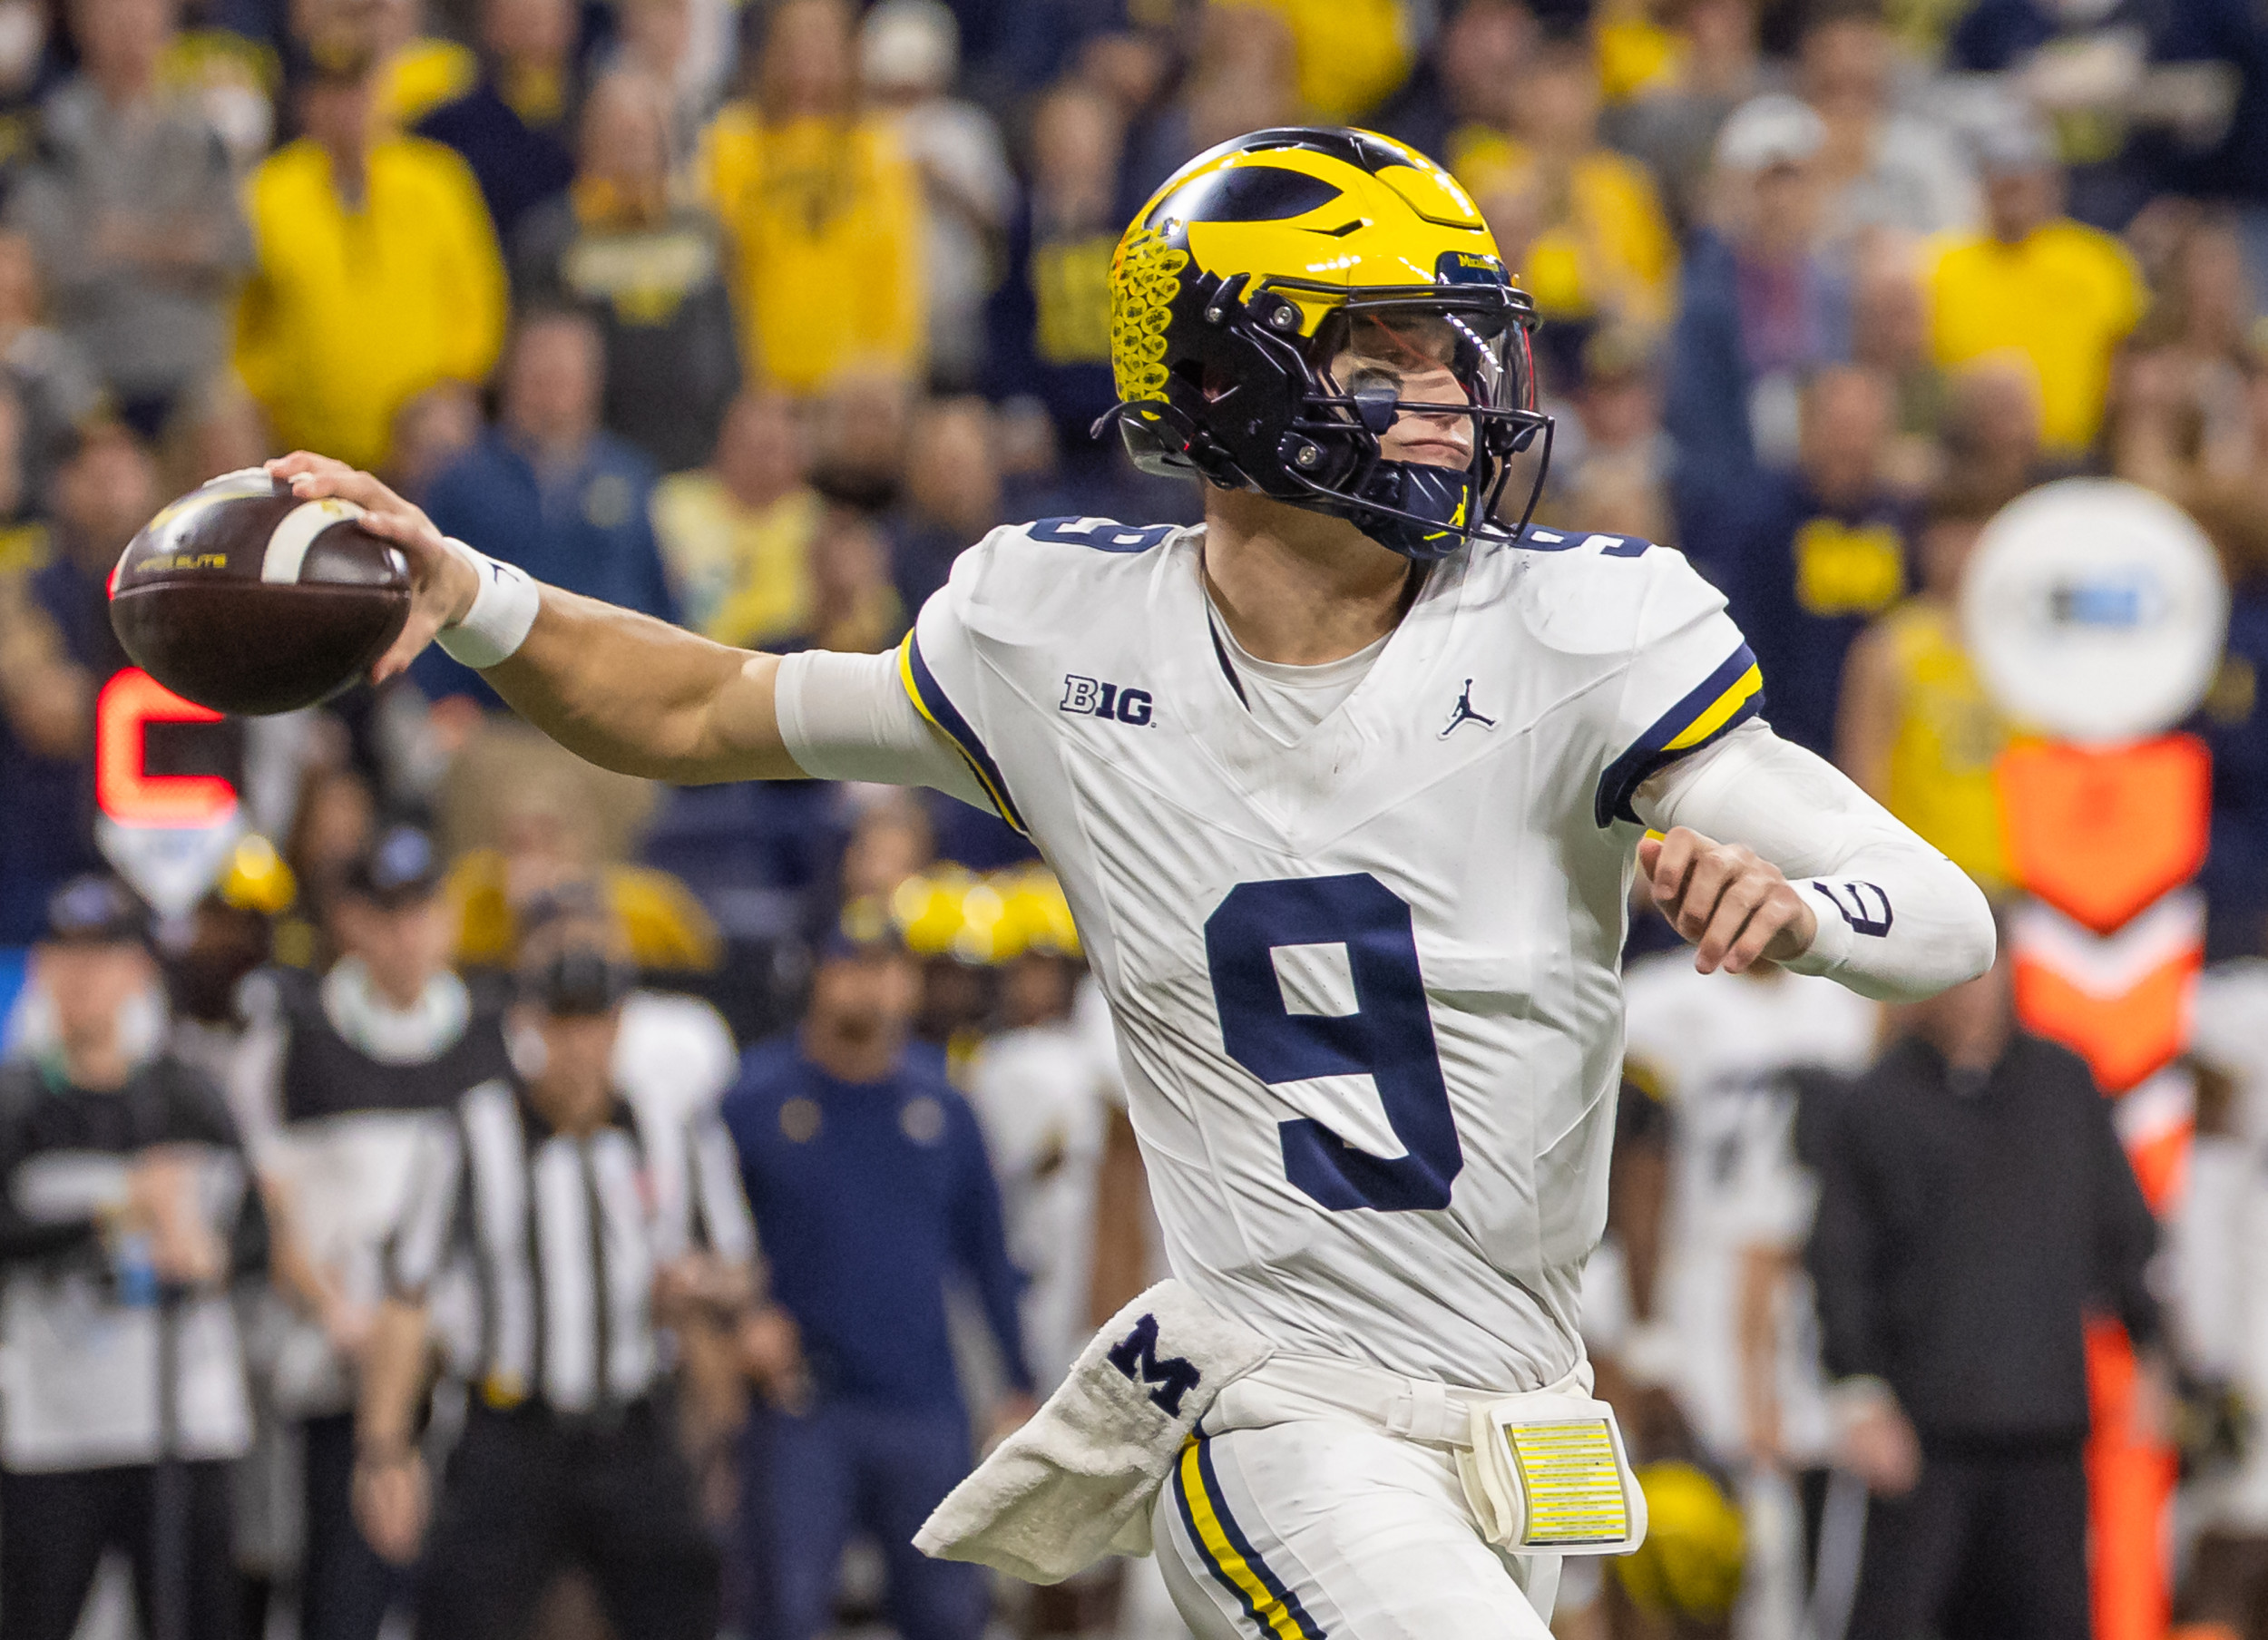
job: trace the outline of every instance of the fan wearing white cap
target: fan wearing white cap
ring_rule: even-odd
[[[1718,132],[1711,185],[1713,226],[1698,233],[1686,264],[1664,417],[1686,475],[1677,497],[1681,525],[1724,517],[1758,466],[1792,465],[1795,448],[1799,385],[1812,370],[1848,354],[1847,282],[1822,252],[1823,122],[1808,103],[1776,92],[1751,99],[1734,112]],[[1683,542],[1690,552],[1708,550],[1688,527]]]

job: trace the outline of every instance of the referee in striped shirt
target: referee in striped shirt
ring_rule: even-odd
[[[719,1567],[670,1410],[671,1321],[689,1338],[709,1323],[735,1324],[753,1292],[754,1233],[728,1138],[710,1117],[677,1145],[646,1135],[609,1075],[620,1006],[635,976],[587,932],[563,929],[521,972],[519,1009],[542,1045],[541,1068],[524,1080],[494,1079],[471,1089],[433,1129],[388,1254],[389,1292],[365,1359],[357,1427],[357,1513],[375,1548],[406,1562],[426,1539],[417,1583],[416,1634],[431,1640],[517,1640],[559,1569],[578,1565],[590,1575],[615,1632],[642,1640],[712,1640],[719,1624]],[[469,1266],[479,1298],[479,1341],[464,1431],[448,1460],[430,1532],[416,1424],[429,1357],[428,1293],[459,1260]]]

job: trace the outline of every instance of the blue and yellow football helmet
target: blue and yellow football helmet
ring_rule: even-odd
[[[1134,461],[1148,472],[1200,474],[1213,483],[1345,517],[1380,542],[1418,560],[1437,559],[1465,542],[1494,512],[1515,454],[1543,433],[1548,461],[1549,419],[1538,410],[1530,347],[1534,306],[1510,280],[1490,230],[1469,196],[1443,170],[1409,147],[1367,131],[1295,128],[1258,132],[1217,147],[1184,166],[1146,205],[1119,242],[1111,268],[1113,367],[1120,403],[1113,412]],[[1403,412],[1470,417],[1471,454],[1464,469],[1383,459],[1379,439]],[[1333,370],[1359,334],[1368,353],[1382,335],[1427,366],[1448,366],[1462,401],[1403,399],[1393,372],[1364,367],[1342,383]]]

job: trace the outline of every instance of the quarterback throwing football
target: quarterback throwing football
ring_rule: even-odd
[[[1273,130],[1237,139],[1188,163],[1130,225],[1111,271],[1118,419],[1138,463],[1205,481],[1206,523],[1189,529],[1066,518],[999,529],[965,552],[895,654],[751,654],[533,581],[455,542],[371,477],[304,453],[270,464],[301,495],[354,501],[413,561],[414,612],[378,675],[396,673],[435,635],[531,721],[593,763],[675,783],[805,776],[928,786],[991,809],[1032,838],[1061,878],[1114,1019],[1136,1127],[1176,1276],[1277,1349],[1232,1416],[1207,1417],[1155,1504],[1155,1540],[1178,1606],[1206,1640],[1542,1637],[1559,1562],[1533,1522],[1551,1501],[1549,1440],[1520,1450],[1530,1526],[1491,1530],[1472,1494],[1470,1409],[1546,1390],[1587,1394],[1577,1287],[1601,1229],[1622,1037],[1618,960],[1634,869],[1708,970],[1777,962],[1879,998],[1918,998],[1983,971],[1994,956],[1989,908],[1964,876],[1818,758],[1776,738],[1759,716],[1764,679],[1718,594],[1677,553],[1634,539],[1491,523],[1513,455],[1547,434],[1527,345],[1534,317],[1469,197],[1441,168],[1399,143],[1357,130]]]

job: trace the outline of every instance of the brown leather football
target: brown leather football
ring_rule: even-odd
[[[411,604],[408,562],[399,550],[358,524],[359,508],[339,500],[301,501],[257,468],[216,479],[162,510],[129,544],[112,576],[110,610],[112,626],[130,658],[159,681],[196,704],[228,713],[265,716],[321,702],[363,677],[400,632]]]

